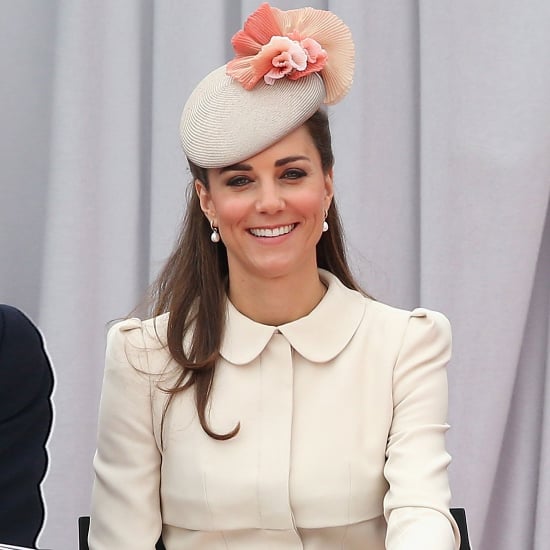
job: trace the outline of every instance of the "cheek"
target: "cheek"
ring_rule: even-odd
[[[318,217],[323,216],[325,205],[325,192],[313,191],[305,193],[296,199],[295,203],[297,208],[298,208],[307,216]]]
[[[237,222],[245,216],[249,209],[249,205],[245,201],[241,200],[237,197],[223,197],[223,199],[214,201],[217,219],[220,226],[233,224]]]

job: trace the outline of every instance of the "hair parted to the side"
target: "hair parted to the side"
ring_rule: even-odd
[[[164,410],[164,414],[176,394],[194,386],[196,405],[201,426],[208,435],[215,439],[222,440],[231,438],[239,432],[240,424],[226,434],[217,434],[210,429],[206,413],[223,334],[229,274],[226,249],[222,241],[214,245],[210,240],[211,228],[201,208],[194,186],[194,181],[198,179],[208,188],[208,171],[189,162],[193,178],[188,190],[187,209],[181,231],[174,250],[152,287],[153,315],[170,312],[167,330],[167,343],[171,356],[183,368],[173,388],[161,388],[170,394]],[[352,276],[346,257],[342,226],[334,197],[327,215],[330,230],[322,234],[317,246],[317,267],[331,271],[346,287],[363,292]],[[318,110],[305,124],[320,154],[322,167],[326,174],[334,163],[328,117],[324,111]],[[184,348],[184,338],[190,330],[191,338],[185,338],[191,344]]]

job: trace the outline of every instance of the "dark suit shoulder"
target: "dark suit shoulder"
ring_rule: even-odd
[[[44,509],[40,486],[46,472],[48,461],[45,445],[51,429],[52,419],[52,407],[50,399],[53,386],[53,374],[40,332],[30,319],[15,307],[0,304],[0,493],[3,497],[0,516],[0,540],[18,546],[33,547],[44,520]]]
[[[28,317],[18,309],[12,306],[0,304],[0,403],[5,403],[0,409],[0,419],[8,414],[13,414],[30,402],[42,396],[48,398],[51,393],[53,384],[53,375],[51,365],[45,350],[42,337],[38,329]]]
[[[39,341],[42,346],[42,339],[38,330],[31,320],[20,310],[12,306],[4,304],[0,304],[0,351],[4,346],[9,347],[14,340],[19,342],[22,338],[25,341]]]

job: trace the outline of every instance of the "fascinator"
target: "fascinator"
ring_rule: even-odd
[[[333,13],[308,7],[284,12],[264,2],[246,21],[242,29],[231,38],[236,58],[207,75],[194,90],[184,106],[180,127],[180,133],[183,150],[190,161],[204,168],[211,168],[227,166],[252,156],[267,148],[301,125],[323,105],[335,104],[346,95],[352,83],[354,64],[354,46],[349,28]]]

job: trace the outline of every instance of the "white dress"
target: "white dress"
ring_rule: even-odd
[[[160,427],[166,396],[158,387],[170,387],[177,369],[165,345],[167,314],[148,321],[129,319],[114,326],[109,333],[104,384],[101,402],[89,541],[91,550],[152,550],[161,532],[167,550],[347,549],[352,550],[453,550],[459,547],[459,532],[449,512],[450,496],[447,473],[450,457],[445,449],[447,402],[446,365],[450,356],[451,339],[449,323],[443,315],[420,308],[409,312],[383,305],[343,286],[335,275],[319,270],[328,289],[322,301],[308,316],[278,327],[257,324],[227,303],[226,326],[209,407],[210,428],[224,434],[240,422],[240,432],[232,439],[220,442],[207,436],[199,425],[192,390],[178,395],[167,411],[162,445]]]

